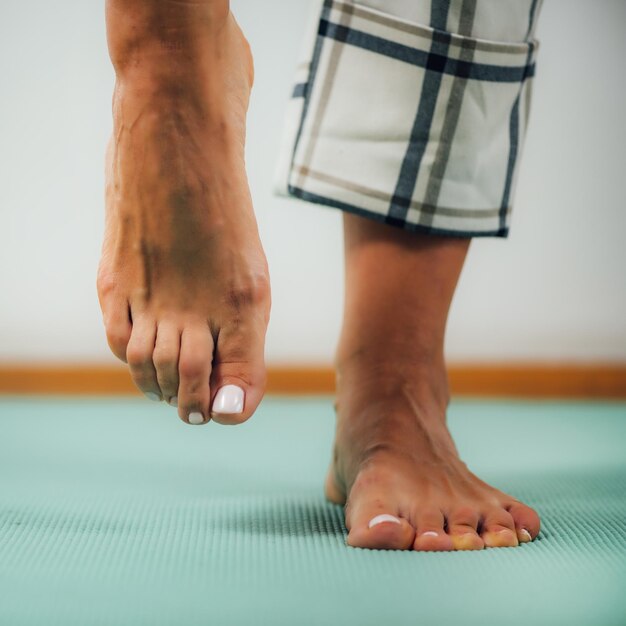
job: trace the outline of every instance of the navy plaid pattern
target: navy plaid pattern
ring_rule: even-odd
[[[528,118],[538,42],[532,38],[541,0],[385,0],[324,0],[307,47],[306,59],[298,68],[287,120],[278,184],[279,193],[348,211],[410,230],[456,236],[507,236],[519,159]]]

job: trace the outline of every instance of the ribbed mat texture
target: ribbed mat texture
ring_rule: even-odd
[[[341,508],[324,502],[321,486],[330,452],[334,422],[331,399],[266,399],[255,417],[242,427],[184,426],[169,407],[138,400],[6,398],[0,401],[0,626],[48,626],[343,625],[518,625],[626,625],[626,404],[578,404],[457,401],[451,405],[450,424],[464,459],[478,475],[534,506],[542,516],[543,528],[538,541],[521,547],[468,553],[428,553],[371,551],[347,548]]]

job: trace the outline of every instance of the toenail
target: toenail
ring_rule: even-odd
[[[389,514],[381,514],[371,519],[368,525],[368,528],[371,528],[379,524],[386,522],[392,522],[397,524],[401,524],[399,519]]]
[[[422,536],[431,536],[436,537],[440,535],[437,532],[433,531],[427,531],[423,533],[422,532]]]
[[[171,406],[176,407],[177,407],[177,396],[174,396],[170,398],[169,403]]]
[[[198,425],[203,423],[204,422],[204,418],[202,414],[198,412],[192,412],[194,413],[190,413],[188,419],[190,424],[194,425]]]
[[[532,537],[529,532],[529,531],[525,529],[521,529],[520,532],[521,537],[522,535],[521,541],[526,542],[532,541]]]
[[[145,395],[149,400],[157,402],[161,401],[161,395],[153,392],[145,392]]]
[[[212,412],[219,414],[237,414],[242,412],[244,407],[244,390],[235,385],[230,384],[222,387],[216,395],[212,407]]]

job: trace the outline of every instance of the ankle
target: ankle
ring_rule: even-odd
[[[339,376],[355,371],[372,379],[387,378],[391,380],[399,380],[407,376],[412,379],[417,378],[438,381],[446,377],[446,372],[443,349],[443,340],[424,333],[424,337],[417,336],[409,331],[391,332],[389,328],[356,328],[356,325],[344,324],[344,329],[336,351],[335,360],[336,369]]]
[[[181,69],[201,56],[202,51],[214,36],[218,35],[229,22],[229,0],[202,0],[192,3],[146,2],[142,0],[108,0],[106,14],[108,46],[112,63],[118,77],[133,73],[136,69],[155,71],[160,68],[167,69],[179,65]]]
[[[390,407],[405,406],[422,421],[444,423],[450,398],[447,374],[443,358],[438,358],[430,360],[391,358],[396,356],[391,351],[385,359],[375,358],[365,358],[361,355],[354,355],[349,360],[337,362],[337,402],[339,417],[344,413],[341,409],[349,407],[346,412],[348,416],[358,414],[372,407],[376,411],[385,411]]]
[[[232,14],[218,7],[220,2],[228,8],[228,3],[216,0],[202,0],[189,6],[179,2],[175,10],[166,2],[139,3],[143,12],[119,8],[108,17],[109,50],[116,76],[114,107],[120,100],[136,102],[145,109],[151,104],[153,109],[175,109],[184,106],[218,127],[235,126],[238,132],[243,129],[254,77],[253,60],[249,45]],[[128,18],[130,26],[122,18]]]

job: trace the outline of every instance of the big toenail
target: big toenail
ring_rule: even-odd
[[[386,522],[390,522],[398,524],[402,524],[399,519],[389,514],[381,514],[371,519],[368,525],[368,528],[371,528],[379,524]]]
[[[525,529],[520,529],[520,534],[522,537],[521,541],[526,542],[532,541],[532,537],[529,532]]]
[[[169,402],[170,406],[177,407],[177,396],[174,396],[170,398]]]
[[[145,395],[149,400],[157,402],[161,401],[161,395],[153,392],[145,392]]]
[[[423,533],[422,532],[422,536],[433,536],[435,537],[439,536],[437,532],[433,531],[427,531]]]
[[[217,414],[237,414],[242,412],[244,407],[244,390],[235,385],[230,384],[222,387],[216,395],[212,407],[212,411]]]
[[[192,412],[194,413],[190,413],[188,419],[190,424],[195,425],[199,425],[203,423],[204,422],[204,418],[202,414],[198,412]]]

